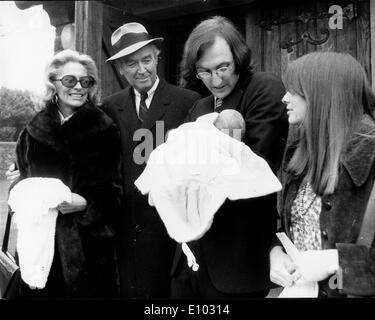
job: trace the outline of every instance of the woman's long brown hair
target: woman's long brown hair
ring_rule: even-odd
[[[374,94],[369,85],[365,71],[358,61],[354,59],[351,55],[333,52],[314,52],[301,57],[290,64],[286,73],[285,80],[286,87],[289,92],[302,96],[308,102],[304,120],[299,126],[295,141],[297,148],[287,167],[289,171],[297,175],[304,175],[306,181],[310,182],[315,192],[320,195],[333,193],[338,181],[339,167],[342,153],[365,113],[374,118],[371,105],[374,100]]]

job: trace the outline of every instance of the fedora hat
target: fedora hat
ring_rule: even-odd
[[[135,22],[127,23],[123,25],[113,32],[111,39],[111,43],[113,48],[116,53],[105,61],[111,61],[128,55],[133,53],[143,47],[151,43],[158,43],[162,42],[165,38],[152,38],[142,24]]]

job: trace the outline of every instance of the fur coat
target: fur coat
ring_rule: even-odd
[[[122,194],[120,170],[120,146],[118,130],[110,118],[94,105],[87,103],[78,109],[68,121],[61,125],[57,105],[49,103],[44,110],[35,115],[21,134],[18,141],[16,150],[18,167],[22,178],[31,177],[49,177],[58,178],[74,192],[85,198],[88,204],[84,211],[58,215],[56,226],[55,249],[55,260],[50,273],[57,272],[62,275],[63,290],[68,298],[76,297],[81,298],[113,297],[117,295],[117,273],[115,261],[114,240],[114,227],[117,223]]]

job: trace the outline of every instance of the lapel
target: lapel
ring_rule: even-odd
[[[56,105],[50,102],[46,106],[45,108],[34,116],[27,125],[26,129],[31,136],[36,140],[40,142],[49,146],[55,150],[59,152],[66,152],[68,149],[68,145],[64,138],[64,136],[58,113],[58,109]]]
[[[197,108],[197,114],[193,115],[195,119],[199,117],[200,116],[205,115],[205,114],[214,112],[214,104],[215,104],[213,95],[211,95],[207,97],[200,100],[199,101],[199,108]]]
[[[228,97],[224,98],[221,107],[216,111],[220,111],[219,112],[226,109],[234,109],[238,110],[239,109],[239,105],[244,92],[243,91],[238,85]]]
[[[118,105],[118,111],[120,115],[121,122],[124,126],[129,132],[132,137],[134,132],[141,127],[139,119],[136,112],[134,92],[133,93],[133,88],[129,86],[125,89],[123,93],[119,98],[117,105]]]
[[[166,80],[161,79],[152,99],[150,106],[143,123],[142,127],[150,130],[156,125],[156,121],[161,120],[164,115],[166,111],[168,106],[172,102],[168,94],[168,91],[166,87]]]
[[[35,115],[26,127],[28,132],[33,138],[41,143],[48,145],[52,148],[60,152],[71,152],[75,146],[80,146],[93,139],[98,133],[107,129],[113,122],[104,113],[91,103],[86,103],[77,110],[67,122],[61,125],[60,118],[58,114],[58,106],[50,101],[43,110]]]
[[[239,79],[234,89],[231,94],[227,97],[223,99],[223,101],[222,105],[217,111],[219,112],[226,109],[234,109],[240,112],[240,106],[242,98],[252,78],[252,77],[251,73],[247,72],[243,72],[245,73],[241,74]]]

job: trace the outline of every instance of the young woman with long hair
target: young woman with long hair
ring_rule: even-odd
[[[279,208],[282,228],[301,252],[297,261],[293,261],[284,251],[280,243],[276,242],[270,253],[271,272],[270,277],[273,282],[285,287],[298,282],[300,278],[310,281],[319,281],[319,297],[343,297],[347,295],[375,295],[375,250],[356,244],[369,197],[374,184],[375,174],[375,123],[373,110],[375,98],[367,80],[366,74],[362,66],[351,55],[332,52],[314,52],[301,57],[289,64],[284,81],[288,92],[282,97],[287,109],[289,122],[294,128],[295,133],[289,140],[280,173],[283,189],[279,197]],[[336,273],[340,278],[336,287],[330,279]]]

